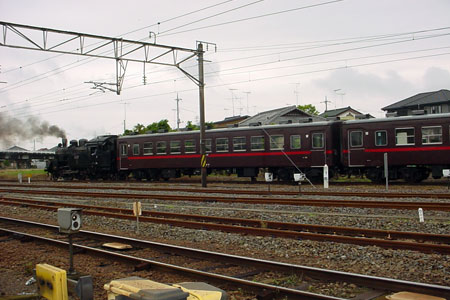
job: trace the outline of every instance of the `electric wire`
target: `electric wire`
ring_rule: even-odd
[[[204,29],[221,26],[241,22],[257,19],[272,16],[291,12],[306,9],[322,6],[332,4],[339,2],[346,1],[344,0],[335,0],[331,1],[325,2],[294,8],[266,14],[250,17],[215,24],[185,30],[172,33],[168,33],[160,35],[160,37],[163,37],[177,34],[189,32]]]
[[[300,72],[288,74],[270,76],[266,77],[255,78],[250,80],[242,80],[231,82],[206,86],[205,87],[206,89],[217,88],[226,85],[232,85],[250,82],[255,82],[288,77],[310,74],[324,72],[334,71],[367,66],[398,62],[411,60],[450,55],[450,52],[448,52],[435,54],[404,58],[366,63],[357,64],[338,67],[329,68],[316,70]],[[90,108],[92,107],[114,103],[118,103],[124,101],[128,101],[141,100],[154,97],[165,96],[173,94],[172,90],[171,92],[167,92],[149,95],[141,96],[125,99],[108,101],[106,102],[87,105],[80,107],[69,108],[58,110],[51,111],[47,112],[41,112],[41,114],[50,114],[69,110]],[[196,91],[198,88],[192,88],[190,89],[185,89],[178,92],[189,92]],[[32,116],[30,115],[24,114],[20,116],[22,117]]]
[[[183,14],[164,20],[153,24],[124,33],[114,37],[117,38],[131,34],[145,29],[151,28],[158,25],[178,19],[202,11],[222,5],[236,0],[227,0],[216,4],[212,5],[199,9]],[[67,54],[59,54],[54,56],[38,61],[22,66],[4,71],[2,73],[6,74],[6,73],[14,71],[43,62],[62,56]],[[97,42],[90,45],[88,45],[88,47],[93,46],[101,42]]]
[[[390,37],[406,35],[415,35],[420,33],[424,33],[434,31],[439,31],[449,29],[450,27],[443,27],[439,28],[429,29],[424,30],[407,32],[403,33],[388,34],[365,37],[362,37],[355,41],[356,38],[351,38],[349,39],[354,40],[349,43],[355,43],[367,41],[370,39]],[[263,55],[249,56],[242,58],[235,59],[222,61],[220,63],[239,60],[247,60],[253,58],[268,56],[278,55],[290,52],[293,52],[291,51],[266,54]],[[398,43],[408,41],[419,40],[425,38],[433,38],[442,36],[442,34],[438,35],[433,35],[421,37],[416,36],[412,39],[397,41],[391,43]],[[246,68],[261,65],[267,64],[267,62],[264,63],[251,65],[238,67],[236,68]],[[333,46],[347,44],[348,42],[343,43],[333,44]],[[192,67],[197,67],[195,65],[185,67],[186,69]],[[322,45],[322,47],[332,46],[330,45]],[[152,73],[157,73],[158,71],[153,70]],[[87,58],[82,60],[88,60],[93,58]],[[41,80],[42,79],[37,79],[32,82]],[[273,62],[280,62],[280,60],[277,60]],[[161,72],[167,70],[163,68]],[[43,74],[52,73],[50,71]],[[339,50],[342,51],[350,51],[348,50]],[[131,77],[127,74],[127,78]],[[318,42],[324,42],[323,40]],[[369,45],[364,47],[370,47]],[[335,52],[329,52],[332,53],[337,53]],[[292,58],[295,59],[300,59],[298,58]],[[341,38],[337,40],[342,40]],[[375,39],[371,41],[376,41]],[[385,45],[384,43],[380,45]],[[357,49],[356,47],[352,49]],[[323,53],[319,55],[324,55]],[[62,67],[57,69],[62,69]],[[28,99],[24,101],[29,101]],[[65,70],[72,69],[70,68]],[[82,63],[84,64],[88,62]],[[56,73],[59,74],[60,72]]]
[[[269,71],[281,69],[297,67],[301,66],[314,65],[325,64],[339,62],[357,60],[370,58],[374,58],[387,56],[408,54],[420,52],[440,50],[450,48],[450,45],[445,47],[440,47],[424,49],[407,51],[387,53],[383,54],[367,56],[356,57],[325,61],[313,62],[301,64],[292,65],[288,66],[284,66],[247,71],[235,72],[227,74],[224,74],[224,72],[234,70],[237,68],[223,69],[220,71],[215,71],[205,72],[205,76],[210,76],[214,74],[220,73],[220,76],[227,76],[236,75],[244,73],[252,72],[252,73],[264,71]],[[187,78],[183,77],[178,77],[176,78],[166,79],[158,81],[149,82],[148,85],[153,85],[170,82],[174,80],[183,80]],[[135,88],[144,86],[141,84],[125,88],[125,90],[129,90]],[[36,104],[32,107],[40,106],[42,104]],[[21,109],[14,109],[10,111],[16,111]],[[59,100],[55,102],[63,102]],[[72,99],[66,99],[67,101]]]
[[[253,2],[242,5],[238,7],[233,8],[222,12],[196,20],[182,25],[180,25],[164,31],[161,31],[159,34],[162,36],[164,36],[164,32],[165,33],[193,24],[209,19],[225,14],[231,12],[250,6],[264,1],[265,0],[258,0]]]

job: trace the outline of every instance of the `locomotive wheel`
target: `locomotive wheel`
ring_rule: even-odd
[[[292,180],[291,172],[289,170],[285,169],[279,169],[277,172],[277,177],[282,181],[288,181]]]
[[[366,177],[370,180],[375,183],[383,183],[384,178],[383,177],[382,170],[380,169],[370,169],[366,171]]]
[[[426,172],[422,172],[424,171],[422,169],[414,168],[407,168],[402,172],[403,176],[403,179],[408,183],[417,183],[421,182],[424,178]]]

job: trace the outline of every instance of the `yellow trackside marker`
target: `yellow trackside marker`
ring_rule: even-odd
[[[201,167],[205,168],[206,166],[206,155],[202,155],[201,160]]]
[[[43,297],[49,300],[67,300],[68,298],[67,278],[66,271],[62,269],[46,264],[36,264],[36,277],[38,285],[39,294]]]

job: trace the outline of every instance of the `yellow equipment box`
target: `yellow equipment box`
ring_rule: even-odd
[[[156,282],[138,277],[129,277],[121,279],[114,280],[109,283],[104,285],[104,289],[108,291],[108,300],[114,300],[119,299],[123,296],[133,299],[152,300],[186,300],[189,294],[176,287]]]
[[[46,264],[36,264],[36,278],[40,295],[45,298],[49,300],[68,300],[67,278],[66,271],[62,269]]]
[[[185,292],[189,293],[187,300],[224,300],[228,299],[226,292],[220,289],[203,282],[182,282],[184,283],[173,284],[173,286],[182,288],[181,289]]]
[[[386,297],[387,299],[392,300],[445,300],[444,298],[421,294],[409,292],[403,291],[405,292],[398,292],[389,296]]]

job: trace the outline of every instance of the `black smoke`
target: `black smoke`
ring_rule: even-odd
[[[64,130],[55,125],[50,125],[49,122],[41,120],[39,118],[32,116],[22,120],[8,116],[3,113],[0,113],[0,144],[7,145],[12,145],[15,140],[21,140],[42,139],[50,136],[62,138],[66,138],[66,134]]]

